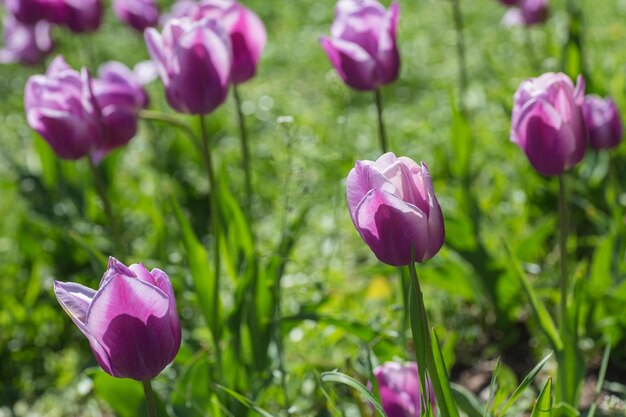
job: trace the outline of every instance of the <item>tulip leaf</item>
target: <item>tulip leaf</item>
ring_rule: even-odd
[[[48,144],[44,140],[38,137],[33,141],[34,147],[39,157],[42,170],[42,181],[46,188],[51,189],[56,185],[59,177],[59,171],[60,163],[58,158]]]
[[[321,373],[321,378],[323,382],[332,382],[346,385],[354,389],[371,403],[379,414],[384,417],[387,417],[380,403],[370,391],[365,386],[355,379],[345,374],[335,371]]]
[[[480,401],[473,393],[464,387],[455,383],[451,383],[451,387],[454,398],[455,401],[460,410],[464,412],[468,417],[483,417],[484,411]]]
[[[496,382],[499,370],[500,370],[500,359],[498,356],[492,375],[489,391],[488,400],[484,412],[484,417],[488,416],[489,409],[493,404],[493,400],[497,389],[496,386]]]
[[[536,403],[531,414],[531,417],[552,417],[552,380],[553,379],[549,378],[540,393]]]
[[[437,404],[441,412],[442,417],[459,417],[459,412],[456,405],[450,383],[449,376],[443,359],[443,355],[440,346],[438,337],[434,328],[431,329],[431,343],[433,366],[429,366],[429,374],[435,386],[435,391],[437,395]],[[439,393],[437,390],[437,383],[439,386]]]
[[[255,412],[264,417],[276,417],[276,416],[263,409],[258,406],[253,402],[244,396],[228,388],[224,387],[220,385],[216,385],[216,388],[223,391],[228,394],[233,398],[249,409]]]
[[[216,284],[210,261],[209,255],[193,232],[191,225],[183,213],[176,199],[173,196],[170,200],[176,218],[179,225],[193,282],[199,305],[207,323],[215,338],[219,334],[221,325],[219,311],[219,306],[214,305],[218,298],[215,296],[217,291]],[[217,316],[214,312],[218,312]]]
[[[503,407],[499,414],[499,417],[502,417],[510,406],[514,404],[515,402],[522,394],[534,380],[537,375],[543,367],[552,356],[552,352],[546,356],[530,371],[511,395]]]
[[[555,324],[543,303],[539,300],[526,275],[519,260],[516,256],[507,240],[503,239],[504,245],[515,274],[527,295],[534,314],[542,330],[551,344],[554,350],[559,351],[563,349],[563,342],[560,337]]]
[[[570,405],[566,403],[560,402],[552,407],[554,417],[580,417],[581,413],[576,409]],[[591,417],[591,414],[589,414],[585,417]]]

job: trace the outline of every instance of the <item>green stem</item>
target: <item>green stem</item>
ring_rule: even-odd
[[[568,229],[566,193],[564,173],[558,176],[559,184],[559,225],[560,229],[559,238],[560,268],[560,296],[559,319],[559,329],[561,340],[565,343],[569,340],[568,333],[567,299],[568,291],[567,258],[567,237]],[[558,363],[558,370],[559,379],[558,384],[562,401],[570,402],[567,385],[569,374],[566,363]]]
[[[148,381],[143,381],[143,385],[148,416],[149,417],[157,417],[156,405],[154,395],[151,384],[151,380],[146,380]]]
[[[532,70],[537,74],[541,68],[541,64],[536,55],[533,43],[532,34],[532,29],[528,27],[524,27],[524,36],[525,44]]]
[[[193,131],[188,124],[175,115],[163,112],[151,110],[141,110],[138,115],[141,119],[149,121],[156,121],[166,123],[174,126],[182,130],[190,139],[194,145],[201,151],[202,147],[196,135]]]
[[[250,152],[247,137],[247,132],[244,115],[242,111],[242,103],[237,86],[233,84],[233,93],[236,106],[240,137],[240,142],[242,157],[242,166],[245,177],[245,213],[249,223],[251,219],[252,201],[253,192],[252,185],[251,173]]]
[[[219,213],[218,194],[217,183],[211,157],[210,139],[206,128],[204,116],[200,114],[199,119],[200,124],[202,141],[202,154],[207,176],[210,186],[210,208],[214,240],[214,283],[215,289],[214,294],[213,313],[215,317],[219,317],[219,299],[220,277],[220,243],[221,235]],[[221,331],[219,327],[212,329],[216,353],[216,364],[218,371],[218,375],[221,371],[221,356],[220,337]]]
[[[459,76],[459,105],[461,110],[465,111],[465,97],[468,83],[467,70],[465,46],[464,27],[462,11],[460,4],[460,0],[451,0],[456,34],[457,38],[457,51]]]
[[[95,187],[101,201],[102,202],[110,233],[111,233],[113,242],[116,247],[115,250],[119,251],[123,250],[123,246],[117,222],[113,212],[111,203],[107,191],[106,186],[98,168],[93,161],[93,160],[89,154],[86,158],[91,171]]]
[[[382,95],[380,89],[376,89],[374,93],[378,119],[378,131],[379,139],[381,150],[383,154],[388,152],[388,145],[387,140],[384,123],[383,114]]]

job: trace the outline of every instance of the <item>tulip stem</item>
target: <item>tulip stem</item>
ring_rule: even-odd
[[[104,211],[107,218],[108,226],[112,236],[112,239],[117,251],[123,250],[122,241],[119,233],[119,229],[113,212],[104,181],[100,173],[91,156],[89,154],[86,158],[93,177],[95,188],[103,205]]]
[[[142,381],[144,390],[146,404],[148,415],[148,417],[157,417],[157,415],[155,399],[150,380]]]
[[[460,0],[451,0],[454,21],[457,40],[457,53],[459,69],[459,106],[463,112],[465,109],[465,95],[468,83],[466,59],[464,30],[463,17],[460,4]]]
[[[559,238],[560,266],[560,291],[559,326],[560,338],[566,344],[570,339],[568,329],[567,302],[568,288],[567,263],[567,236],[568,232],[567,223],[567,207],[565,181],[564,174],[558,175],[559,185],[559,225],[560,229]],[[569,403],[570,400],[568,392],[568,382],[571,377],[567,363],[563,360],[558,365],[558,384],[561,400]]]
[[[236,108],[238,120],[242,158],[242,166],[245,177],[245,196],[244,200],[245,204],[245,213],[249,223],[251,221],[252,189],[251,170],[250,155],[246,125],[245,124],[245,118],[242,109],[242,104],[237,85],[233,85],[233,92]]]
[[[381,150],[383,154],[388,152],[388,147],[386,134],[385,129],[383,116],[383,112],[382,95],[380,89],[376,89],[374,92],[376,106],[377,110],[378,122],[378,128],[379,138]]]
[[[204,115],[200,115],[199,118],[202,140],[202,153],[210,187],[210,207],[214,240],[214,290],[213,311],[214,317],[219,317],[219,299],[220,277],[220,226],[218,196],[217,183],[212,162],[210,147],[210,139],[206,128]],[[215,320],[218,322],[215,329],[211,329],[214,340],[216,356],[216,365],[218,368],[218,373],[221,373],[221,356],[220,337],[219,320]]]

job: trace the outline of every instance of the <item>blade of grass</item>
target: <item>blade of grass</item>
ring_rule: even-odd
[[[587,417],[594,417],[597,409],[597,402],[603,386],[606,377],[606,373],[610,356],[611,350],[611,346],[609,342],[605,348],[603,356],[596,386],[594,392],[594,399],[589,410]]]
[[[492,407],[495,394],[496,390],[496,381],[497,377],[500,367],[500,357],[498,357],[497,361],[494,368],[490,385],[488,399],[484,412],[484,417],[487,417],[489,413],[489,408]]]
[[[541,391],[536,403],[531,414],[531,417],[552,417],[552,380],[553,379],[549,378]]]
[[[381,416],[386,417],[386,415],[380,403],[372,393],[363,385],[355,379],[345,374],[334,371],[322,373],[321,378],[323,382],[331,382],[343,384],[348,386],[354,389],[358,392],[370,402]]]
[[[530,371],[511,395],[503,407],[499,414],[500,417],[502,417],[509,407],[515,403],[515,402],[528,387],[533,381],[537,375],[553,354],[552,352],[545,357]]]

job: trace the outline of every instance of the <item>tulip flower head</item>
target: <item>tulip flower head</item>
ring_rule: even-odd
[[[113,0],[113,10],[116,16],[123,22],[140,32],[143,32],[146,28],[156,26],[159,20],[159,11],[157,5],[154,0]]]
[[[443,245],[445,233],[442,211],[434,193],[432,182],[428,169],[424,163],[418,164],[406,157],[397,157],[392,153],[386,153],[376,161],[357,161],[355,166],[349,173],[346,184],[348,205],[353,223],[364,241],[369,246],[380,261],[393,266],[407,265],[411,263],[413,249],[415,261],[423,262],[433,257]]]
[[[339,0],[336,7],[335,19],[331,27],[331,38],[321,36],[320,42],[328,57],[342,79],[347,85],[357,90],[374,90],[381,86],[395,81],[399,75],[400,61],[397,45],[397,27],[399,19],[399,4],[395,1],[387,11],[377,0]]]
[[[197,21],[185,17],[180,19],[171,19],[165,25],[162,34],[152,28],[146,30],[145,37],[149,53],[156,64],[166,92],[166,97],[171,107],[180,112],[192,114],[208,114],[224,102],[228,93],[232,63],[232,52],[230,39],[220,22],[207,18]]]
[[[505,15],[503,19],[504,26],[531,26],[545,23],[549,15],[549,7],[548,0],[517,0],[519,1],[509,3],[505,0],[501,0],[502,2],[514,6]]]
[[[579,75],[576,88],[567,75],[560,73],[546,73],[537,78],[528,79],[521,84],[514,96],[514,106],[512,114],[511,141],[515,143],[522,149],[537,172],[545,176],[556,176],[573,167],[583,159],[587,143],[587,133],[583,124],[584,79]]]
[[[72,31],[76,33],[92,32],[98,29],[101,23],[103,15],[103,8],[101,0],[64,0],[66,11],[66,15],[62,23]]]
[[[584,100],[583,111],[585,126],[589,135],[589,143],[591,148],[596,150],[613,148],[617,146],[621,143],[623,135],[623,128],[618,109],[614,101],[610,98],[604,99],[598,96],[592,95],[587,95]]]
[[[159,269],[148,270],[141,264],[134,264],[128,267],[111,257],[108,268],[103,277],[97,291],[76,283],[55,281],[54,289],[57,300],[83,334],[87,337],[97,362],[104,371],[115,377],[147,381],[158,375],[166,366],[172,362],[179,350],[181,341],[181,332],[173,289],[167,274]]]
[[[85,68],[79,72],[71,68],[62,57],[57,57],[50,65],[45,75],[30,76],[25,89],[24,100],[27,119],[30,126],[44,138],[61,159],[78,159],[89,155],[96,163],[111,150],[125,144],[137,133],[137,111],[146,105],[147,99],[142,86],[138,84],[130,70],[118,63],[104,64],[100,71],[101,78],[94,80]]]
[[[47,55],[51,52],[53,45],[50,35],[50,22],[42,21],[32,24],[26,24],[22,23],[10,15],[6,15],[4,21],[4,31],[5,47],[0,50],[0,63],[7,63],[20,62],[26,64],[36,64],[44,60]]]
[[[19,21],[25,24],[34,24],[40,21],[46,21],[52,23],[61,23],[66,16],[66,9],[65,0],[5,0],[4,4],[9,14],[13,16]]]
[[[420,417],[422,414],[421,406],[420,383],[417,365],[414,361],[404,364],[393,362],[387,362],[373,370],[379,388],[382,406],[385,412],[388,417]],[[435,397],[433,389],[429,381],[427,381],[427,385],[434,412]]]

